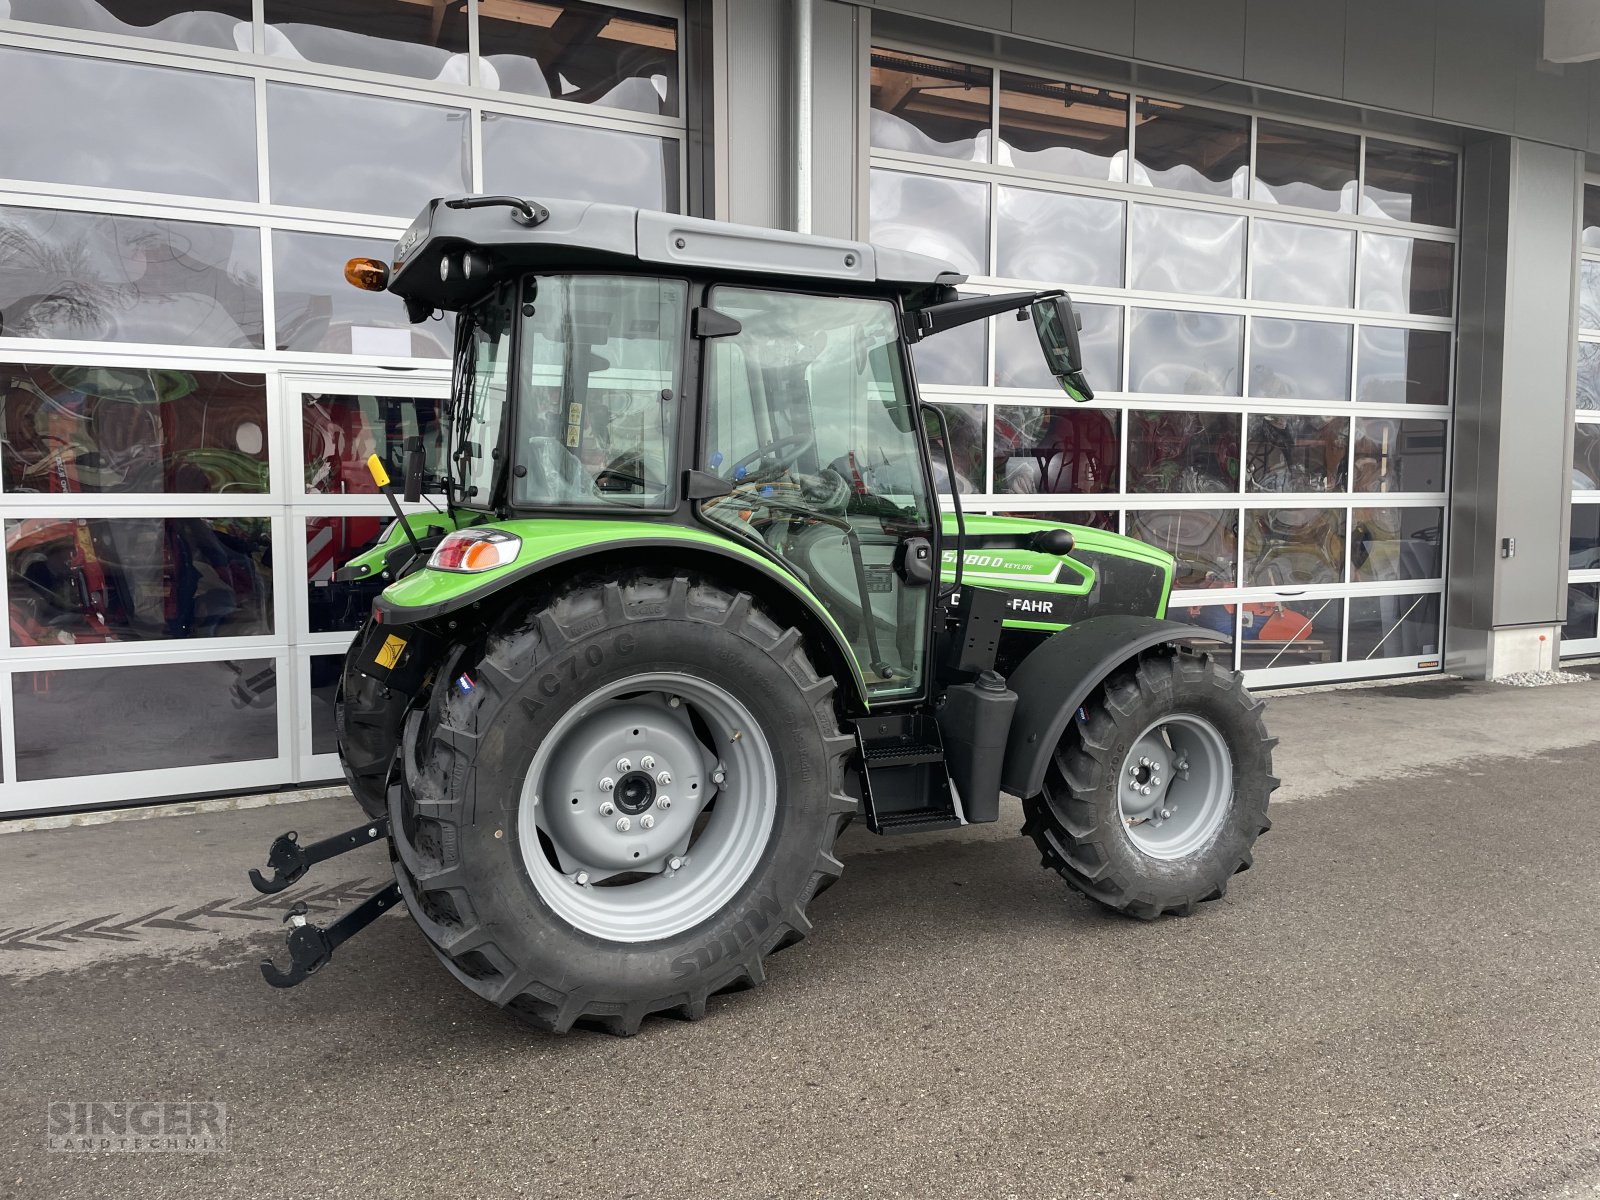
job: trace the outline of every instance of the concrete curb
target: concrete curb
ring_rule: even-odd
[[[342,785],[126,807],[111,809],[0,820],[0,835],[152,819],[241,810],[308,801],[350,796],[349,789]]]

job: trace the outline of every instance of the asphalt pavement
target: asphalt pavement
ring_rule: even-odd
[[[1009,801],[998,826],[885,840],[853,828],[842,842],[845,879],[813,905],[814,936],[770,961],[766,987],[713,1000],[705,1022],[651,1019],[636,1038],[537,1034],[477,1000],[446,976],[404,914],[386,915],[301,988],[268,990],[254,964],[281,942],[277,916],[295,897],[328,914],[381,887],[388,870],[378,847],[323,864],[283,897],[257,898],[242,874],[285,827],[316,838],[354,823],[348,799],[0,835],[0,1198],[289,1198],[858,1196],[973,1197],[1600,1197],[1600,682],[1524,690],[1444,680],[1274,697],[1269,715],[1284,781],[1254,869],[1195,917],[1143,924],[1104,914],[1042,869]],[[47,1150],[50,1102],[201,1101],[226,1106],[226,1149],[208,1153],[97,1153]]]

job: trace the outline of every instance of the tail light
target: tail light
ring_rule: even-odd
[[[491,570],[514,562],[520,553],[521,539],[501,530],[464,529],[451,533],[444,538],[433,552],[428,564],[430,568],[454,572],[471,573]]]

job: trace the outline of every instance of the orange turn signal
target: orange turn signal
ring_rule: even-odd
[[[350,259],[344,267],[344,276],[347,282],[359,289],[377,292],[385,290],[389,279],[389,268],[387,264],[377,259],[362,257]]]

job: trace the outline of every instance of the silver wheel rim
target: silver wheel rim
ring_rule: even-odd
[[[680,673],[655,671],[618,680],[592,693],[563,715],[538,747],[526,775],[519,806],[519,844],[525,868],[539,895],[559,917],[586,933],[612,941],[633,943],[667,938],[698,925],[725,907],[754,871],[770,839],[776,816],[777,770],[768,741],[744,704],[718,685]]]
[[[1150,724],[1134,741],[1120,769],[1118,784],[1119,810],[1126,834],[1137,849],[1149,857],[1169,861],[1185,858],[1210,844],[1230,811],[1233,788],[1232,759],[1224,736],[1207,720],[1191,713],[1169,714]]]

